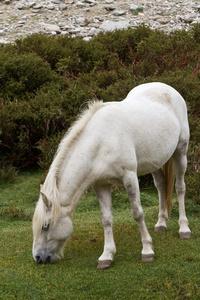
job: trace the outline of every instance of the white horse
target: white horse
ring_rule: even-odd
[[[98,261],[98,268],[103,269],[108,268],[113,260],[116,248],[113,236],[111,205],[111,184],[118,182],[122,182],[129,196],[133,216],[139,226],[142,242],[142,260],[147,263],[154,260],[154,252],[152,248],[152,240],[146,226],[140,200],[138,176],[153,173],[154,182],[159,194],[159,212],[158,221],[155,227],[155,231],[165,231],[167,227],[168,212],[170,196],[173,186],[173,164],[175,169],[176,179],[176,191],[179,203],[179,234],[181,238],[190,238],[191,231],[188,226],[184,203],[185,189],[184,176],[187,164],[187,151],[189,139],[189,130],[186,104],[180,94],[173,88],[163,83],[155,82],[143,84],[130,91],[125,100],[118,102],[110,102],[104,103],[100,101],[92,103],[66,135],[61,142],[43,186],[41,187],[39,200],[37,204],[33,219],[33,257],[39,263],[52,263],[61,255],[62,257],[64,247],[73,230],[72,219],[74,210],[81,196],[91,185],[98,198],[101,209],[104,232],[104,250]]]

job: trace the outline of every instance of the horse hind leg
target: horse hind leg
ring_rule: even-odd
[[[158,221],[155,226],[155,232],[165,232],[167,228],[168,212],[168,210],[166,200],[166,196],[165,181],[163,171],[160,169],[152,173],[154,183],[158,191],[159,199],[159,210]]]
[[[93,187],[99,201],[101,210],[103,227],[104,227],[104,250],[102,254],[99,258],[98,260],[98,264],[97,268],[100,269],[105,269],[109,268],[114,258],[114,254],[116,253],[116,248],[113,235],[112,224],[113,224],[112,217],[112,204],[110,186],[105,186],[97,185]]]
[[[176,182],[175,184],[176,192],[179,204],[179,234],[180,238],[185,239],[189,239],[191,236],[191,232],[188,225],[189,225],[188,219],[187,219],[185,211],[185,193],[186,189],[185,184],[184,177],[187,167],[187,143],[185,142],[179,144],[173,156],[175,169],[176,177]]]
[[[132,212],[132,214],[137,223],[139,227],[142,242],[143,246],[142,253],[142,261],[145,262],[152,262],[154,259],[154,252],[152,248],[152,239],[148,231],[145,223],[144,218],[143,210],[141,205],[139,187],[138,179],[136,174],[137,173],[129,171],[131,172],[126,172],[123,181],[124,186],[128,194],[131,206]]]

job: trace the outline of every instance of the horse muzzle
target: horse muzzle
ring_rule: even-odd
[[[39,252],[41,253],[38,253],[34,256],[33,256],[35,260],[38,264],[42,264],[42,263],[46,264],[50,264],[54,263],[57,259],[58,258],[54,255],[49,253],[45,253]]]

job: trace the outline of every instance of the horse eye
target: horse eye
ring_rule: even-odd
[[[43,231],[47,231],[49,228],[49,224],[46,224],[42,226],[42,229]]]

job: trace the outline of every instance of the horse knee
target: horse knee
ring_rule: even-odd
[[[177,195],[183,193],[185,193],[186,187],[185,182],[181,182],[183,183],[176,183],[175,187]]]
[[[142,208],[138,208],[136,209],[132,209],[132,213],[133,217],[134,218],[136,222],[140,222],[144,220],[144,216]]]
[[[102,216],[102,221],[103,227],[111,227],[112,225],[112,215],[110,215],[104,216],[106,215]]]

